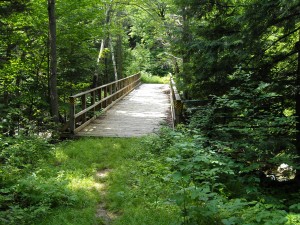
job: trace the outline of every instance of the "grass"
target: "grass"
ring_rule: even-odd
[[[155,155],[149,152],[147,147],[142,147],[147,145],[146,141],[141,139],[141,143],[138,147],[136,153],[114,171],[108,181],[109,183],[109,191],[107,197],[110,210],[120,213],[122,215],[115,220],[114,224],[119,225],[133,225],[137,224],[154,225],[166,225],[170,224],[174,225],[178,224],[180,214],[177,207],[170,203],[168,200],[172,191],[172,185],[164,180],[165,176],[169,173],[169,168],[165,166],[161,159]]]
[[[52,151],[51,157],[39,162],[37,167],[32,167],[27,175],[20,175],[18,182],[11,187],[0,189],[1,207],[9,208],[2,215],[14,216],[9,223],[1,223],[6,220],[0,219],[0,224],[41,225],[105,225],[104,218],[97,218],[97,208],[102,208],[115,215],[112,225],[176,225],[181,224],[182,208],[176,205],[175,201],[180,204],[181,196],[188,200],[189,195],[180,192],[184,185],[183,180],[178,180],[182,183],[175,182],[178,176],[170,176],[172,165],[169,158],[178,154],[177,148],[166,148],[173,142],[169,133],[163,132],[159,138],[152,136],[140,138],[86,138],[60,143]],[[212,224],[205,219],[215,219],[220,220],[219,214],[226,218],[233,218],[240,213],[231,210],[236,207],[242,209],[246,217],[252,218],[257,212],[258,208],[241,206],[239,201],[221,202],[226,206],[216,215],[214,210],[204,208],[214,206],[218,208],[220,198],[216,198],[217,202],[213,199],[207,201],[203,208],[199,208],[197,215],[203,215],[204,222],[196,224]],[[299,205],[295,205],[295,209],[287,214],[288,224],[295,225],[300,223]],[[275,216],[268,208],[262,208],[267,216]],[[104,171],[109,171],[108,176],[101,177]],[[6,203],[11,205],[14,200],[16,204],[6,207]],[[2,171],[10,175],[13,171]],[[180,142],[178,134],[175,142]],[[207,196],[205,189],[201,195]],[[15,156],[9,159],[20,159]],[[190,146],[181,144],[177,146]],[[10,147],[10,151],[16,150]],[[283,219],[280,214],[278,218]],[[21,152],[25,151],[22,147]],[[30,151],[36,154],[36,151]]]
[[[40,225],[98,225],[105,224],[102,220],[96,217],[96,211],[100,202],[105,202],[109,211],[118,215],[113,224],[120,225],[139,225],[143,224],[148,225],[159,225],[176,224],[177,218],[178,210],[169,204],[162,202],[169,187],[160,179],[166,169],[158,160],[152,159],[152,155],[149,155],[141,143],[143,143],[143,138],[83,138],[83,139],[72,141],[68,141],[59,145],[55,151],[55,158],[50,161],[45,169],[44,167],[39,175],[42,176],[53,177],[68,182],[67,187],[75,197],[75,203],[68,206],[53,208],[48,215],[42,218],[38,218],[33,224]],[[104,179],[100,179],[95,176],[96,172],[106,169],[111,171],[108,177]],[[100,187],[102,182],[106,183],[105,193],[107,194],[104,196]],[[148,178],[153,175],[154,180]]]
[[[170,78],[171,77],[167,76],[162,77],[154,75],[144,72],[142,72],[141,79],[143,83],[161,84],[168,84],[170,79]]]
[[[42,221],[37,221],[37,224],[53,225],[66,224],[84,225],[93,224],[99,224],[95,216],[96,209],[99,202],[102,201],[100,192],[97,188],[98,181],[95,177],[96,172],[108,168],[115,169],[117,165],[122,163],[131,152],[135,143],[135,139],[109,139],[111,138],[101,139],[88,138],[66,142],[58,146],[55,152],[55,158],[46,171],[55,171],[54,176],[59,176],[64,180],[68,181],[68,188],[73,192],[77,199],[76,204],[69,207],[60,208],[55,210],[46,218]]]

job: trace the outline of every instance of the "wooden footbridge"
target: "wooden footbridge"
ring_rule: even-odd
[[[131,137],[147,135],[156,131],[162,123],[166,123],[167,118],[173,118],[171,122],[176,122],[176,110],[170,106],[178,105],[174,91],[170,91],[170,87],[174,85],[158,84],[141,84],[141,77],[139,73],[131,76],[90,90],[74,95],[70,97],[70,113],[69,130],[73,135],[80,136],[115,137]]]

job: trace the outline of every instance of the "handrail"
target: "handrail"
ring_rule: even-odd
[[[170,94],[171,104],[171,112],[172,116],[173,128],[174,129],[176,125],[182,122],[183,103],[183,102],[176,87],[175,82],[171,75],[170,80],[170,84],[171,90]]]
[[[103,85],[80,93],[79,93],[69,97],[70,107],[70,120],[69,124],[71,133],[74,134],[82,129],[94,120],[96,119],[97,115],[107,110],[111,107],[117,102],[130,92],[137,86],[140,84],[141,77],[140,73]]]

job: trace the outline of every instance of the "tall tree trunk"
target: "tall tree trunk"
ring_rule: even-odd
[[[93,76],[93,80],[92,87],[94,88],[98,86],[99,77],[98,68],[100,64],[103,59],[103,53],[107,43],[107,42],[104,37],[101,41],[101,44],[98,56],[97,61],[96,60],[97,67]],[[110,21],[111,5],[108,5],[107,12],[106,10],[106,15],[104,25],[108,25]],[[106,63],[106,61],[108,60],[104,59],[104,63]],[[106,69],[106,64],[105,67]]]
[[[8,108],[9,100],[9,95],[10,95],[7,87],[7,83],[8,83],[6,79],[4,81],[4,88],[3,99],[5,107]],[[16,44],[9,44],[7,47],[6,51],[5,62],[6,63],[8,63],[11,58],[12,51],[16,46]]]
[[[296,46],[295,46],[298,51],[298,66],[296,74],[296,94],[295,98],[296,106],[296,147],[298,156],[300,157],[300,30],[299,33],[299,40],[296,44]],[[300,169],[299,171],[298,169],[296,178],[299,185],[300,185]],[[298,163],[300,164],[300,159],[298,159]]]
[[[101,42],[101,44],[98,57],[97,60],[97,64],[101,62],[100,61],[102,57],[104,49],[105,43],[104,39],[102,39]]]
[[[109,40],[110,44],[111,53],[113,65],[114,70],[115,80],[116,82],[118,79],[118,75],[116,63],[114,51],[114,49],[111,36],[109,36]]]
[[[190,32],[190,27],[189,22],[188,11],[189,9],[185,6],[183,6],[182,11],[183,24],[182,37],[182,43],[183,47],[182,52],[182,76],[184,83],[188,83],[190,82],[189,71],[190,54],[188,50],[188,45],[189,47],[191,37]],[[189,94],[187,90],[185,90],[184,93],[184,98],[188,99],[189,98]]]
[[[56,28],[55,7],[55,0],[48,0],[48,7],[49,27],[49,31],[50,53],[50,63],[49,67],[50,76],[49,80],[50,98],[50,106],[51,116],[53,117],[53,121],[57,123],[59,122],[58,100],[57,81],[57,63],[56,42]]]
[[[116,45],[116,62],[118,74],[119,79],[122,79],[123,77],[123,51],[122,46],[123,38],[121,33],[120,32],[117,36]],[[124,27],[121,19],[122,13],[121,11],[118,11],[116,15],[117,15],[118,26],[123,27]]]
[[[123,77],[123,64],[122,47],[122,35],[119,34],[117,40],[117,42],[116,57],[118,73],[119,79],[122,79]]]
[[[105,46],[105,40],[103,39],[102,38],[100,48],[97,60],[97,68],[95,70],[93,78],[92,87],[92,88],[96,88],[97,87],[99,82],[99,78],[98,67],[100,64],[101,59],[102,59]]]

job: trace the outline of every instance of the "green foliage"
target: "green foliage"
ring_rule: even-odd
[[[131,49],[128,49],[130,63],[127,69],[130,73],[138,71],[143,71],[148,73],[157,75],[161,77],[166,75],[172,71],[172,58],[170,59],[166,53],[167,48],[167,38],[166,19],[169,12],[169,8],[172,3],[169,1],[161,1],[159,0],[143,2],[138,0],[136,1],[132,1],[132,5],[127,8],[130,20],[130,27],[128,35],[130,39],[129,42]]]
[[[161,142],[162,149],[158,152],[160,157],[164,159],[170,169],[165,178],[171,185],[172,189],[172,193],[171,199],[181,208],[182,224],[286,224],[289,220],[286,206],[280,204],[280,197],[270,200],[270,196],[263,191],[258,185],[257,180],[249,179],[254,176],[245,176],[243,171],[247,166],[235,160],[227,153],[220,150],[222,146],[221,142],[217,145],[209,145],[209,139],[200,133],[186,129],[177,132],[164,130],[158,138],[147,142],[149,149],[156,149],[158,145],[157,142]],[[297,210],[297,203],[290,208]],[[171,136],[174,141],[170,144],[169,140]]]
[[[217,147],[218,151],[223,152],[245,165],[243,169],[246,173],[258,171],[265,171],[277,168],[280,164],[285,163],[297,168],[295,160],[296,156],[295,149],[292,141],[295,124],[295,118],[292,116],[284,116],[284,103],[280,95],[269,91],[272,88],[270,84],[261,82],[258,84],[251,82],[251,75],[245,73],[241,71],[234,74],[231,79],[237,83],[242,80],[244,81],[241,85],[231,88],[231,91],[221,97],[214,97],[212,104],[206,106],[193,117],[190,127],[201,130],[201,134],[206,136],[210,145]]]
[[[126,139],[115,140],[112,146],[112,139],[87,139],[71,142],[62,143],[55,147],[42,140],[37,138],[19,137],[18,139],[1,137],[1,161],[0,176],[1,180],[0,197],[0,212],[1,224],[91,224],[95,224],[96,219],[95,214],[96,209],[100,196],[99,190],[100,182],[95,176],[96,171],[106,168],[113,168],[122,161],[128,152],[123,149],[130,151],[134,144],[134,139],[131,143]]]
[[[1,10],[6,8],[8,11],[0,16],[1,21],[0,56],[0,106],[0,130],[7,135],[12,136],[22,133],[36,133],[47,130],[54,125],[51,122],[51,115],[49,111],[49,82],[48,31],[47,1],[36,0],[28,1],[18,1],[1,2]],[[68,100],[68,96],[86,89],[91,86],[93,75],[97,69],[97,58],[100,42],[105,33],[99,27],[104,20],[105,12],[102,10],[106,3],[99,2],[92,0],[80,1],[82,2],[64,1],[56,4],[57,22],[58,83],[60,114],[61,115],[60,122],[66,122],[68,109],[64,107]],[[54,129],[58,130],[56,126]]]
[[[69,86],[63,86],[64,82],[69,82],[73,85],[78,85],[87,82],[91,84],[92,77],[96,69],[96,63],[98,51],[98,39],[104,35],[102,30],[99,27],[104,19],[104,13],[99,11],[99,8],[103,7],[103,5],[92,0],[87,0],[85,1],[81,1],[75,4],[73,1],[64,1],[57,5],[57,13],[59,18],[57,22],[58,31],[58,54],[60,58],[60,61],[58,69],[61,77],[61,81],[59,86],[65,90],[67,94],[71,94],[73,91],[80,92],[81,89],[77,86],[76,88],[71,86],[71,91]],[[68,9],[72,8],[72,10]]]
[[[150,61],[150,52],[148,49],[144,48],[143,44],[137,44],[137,45],[134,49],[130,50],[131,60],[132,61],[129,67],[127,68],[128,74],[132,74],[136,72],[137,71],[147,71],[150,66],[151,66]]]
[[[7,138],[1,137],[1,147],[0,158],[1,162],[0,173],[0,181],[1,185],[0,194],[0,216],[3,223],[8,224],[26,224],[34,219],[49,213],[49,210],[60,205],[72,205],[76,200],[75,196],[67,187],[68,182],[59,179],[59,177],[47,178],[40,175],[41,170],[41,166],[48,162],[54,156],[52,146],[44,140],[37,138],[22,137],[14,138]]]
[[[220,151],[223,144],[220,140],[219,145],[208,145],[209,139],[204,135],[187,127],[183,127],[178,131],[174,131],[164,128],[156,135],[140,139],[114,139],[110,138],[98,139],[82,139],[59,144],[55,149],[44,141],[39,139],[23,140],[2,137],[2,159],[1,176],[2,182],[0,192],[1,222],[8,224],[92,224],[99,223],[95,216],[95,212],[99,199],[107,204],[107,210],[114,212],[118,215],[113,224],[165,224],[290,224],[297,224],[299,207],[299,194],[284,195],[283,198],[291,199],[291,201],[282,200],[279,195],[270,196],[267,192],[260,188],[256,180],[251,180],[252,175],[246,176],[244,171],[245,165],[233,159],[229,153]],[[104,169],[109,169],[109,176],[103,179],[96,178],[95,173]],[[107,183],[105,190],[107,194],[103,196],[101,190],[97,189],[102,182]],[[30,160],[31,153],[36,160]]]
[[[161,84],[168,84],[169,82],[169,78],[170,80],[169,76],[160,77],[160,76],[153,75],[149,73],[145,72],[142,72],[141,79],[142,82],[144,83]]]
[[[294,1],[288,4],[285,0],[267,1],[235,1],[217,2],[204,0],[200,5],[197,1],[183,1],[179,0],[174,2],[177,7],[177,12],[182,18],[174,16],[174,20],[171,39],[171,48],[174,55],[181,56],[183,60],[178,78],[183,84],[180,88],[191,98],[196,98],[205,99],[210,95],[215,95],[219,96],[226,93],[233,84],[230,79],[229,75],[237,71],[240,67],[255,74],[251,80],[268,82],[272,83],[280,93],[286,95],[288,99],[293,100],[288,88],[295,87],[290,81],[295,79],[297,69],[295,45],[298,39],[299,20],[296,13],[299,9],[300,5]],[[180,18],[179,26],[174,26],[178,19]]]
[[[114,224],[154,224],[179,224],[179,215],[178,208],[169,200],[172,193],[172,184],[165,179],[169,171],[168,165],[164,161],[151,146],[152,141],[154,141],[154,137],[148,137],[144,139],[138,140],[138,145],[136,146],[134,151],[128,151],[126,159],[113,170],[108,180],[108,193],[106,201],[108,202],[109,209],[118,212],[122,212],[122,215],[117,218]]]
[[[46,179],[33,174],[34,175],[19,179],[15,185],[5,188],[1,189],[1,216],[2,219],[5,224],[27,224],[35,219],[45,215],[49,213],[51,208],[54,208],[58,206],[70,206],[77,203],[77,198],[67,187],[67,181],[60,181],[56,178],[50,179]]]
[[[105,202],[110,212],[114,205],[119,208],[123,206],[122,202],[127,201],[121,197],[127,188],[126,184],[132,175],[130,171],[132,159],[138,154],[137,147],[138,139],[116,138],[85,138],[74,141],[70,141],[62,143],[56,148],[54,161],[52,163],[59,176],[61,181],[68,181],[68,188],[76,197],[76,201],[74,205],[67,206],[62,204],[58,207],[52,209],[46,217],[36,220],[36,224],[69,224],[84,225],[103,224],[96,217],[96,211],[100,204]],[[119,185],[118,195],[114,195],[114,201],[106,202],[106,196],[102,193],[113,191],[117,190],[109,185],[112,179],[116,186]],[[96,174],[104,170],[110,171],[108,177],[100,178]],[[119,173],[120,170],[125,173],[115,181],[115,173]],[[127,194],[132,194],[129,190]],[[48,173],[44,170],[43,174]]]
[[[160,154],[171,146],[174,142],[175,141],[173,137],[174,137],[174,134],[170,133],[168,127],[163,127],[159,130],[158,135],[163,138],[159,139],[158,140],[157,136],[152,136],[150,135],[144,142],[146,146],[148,145],[152,147],[148,150],[155,154]]]
[[[67,101],[69,95],[90,87],[93,74],[98,73],[100,83],[109,82],[113,76],[110,56],[112,51],[108,49],[107,40],[110,35],[115,48],[119,75],[135,73],[142,70],[144,82],[166,82],[161,77],[172,71],[177,75],[178,88],[190,99],[212,99],[210,104],[198,108],[198,112],[193,115],[190,125],[178,131],[163,130],[156,136],[148,137],[138,149],[135,144],[136,139],[86,139],[62,144],[55,149],[42,139],[30,138],[30,134],[51,135],[54,128],[49,111],[48,76],[48,23],[46,2],[39,0],[17,0],[0,2],[0,134],[0,223],[9,224],[46,224],[96,224],[94,214],[98,199],[97,180],[93,177],[96,171],[107,168],[114,170],[108,180],[110,190],[108,194],[109,208],[123,214],[114,223],[123,224],[299,224],[299,193],[294,193],[272,186],[272,181],[266,179],[265,174],[280,178],[274,173],[282,162],[292,167],[290,173],[299,168],[294,144],[295,124],[295,99],[298,64],[299,1],[276,0],[226,1],[168,1],[126,1],[114,2],[89,0],[77,1],[62,1],[57,3],[57,18],[58,84],[60,99],[60,112],[66,120],[68,110]],[[106,41],[105,54],[99,66],[96,62],[102,39]],[[110,7],[112,11],[108,19],[105,11]],[[17,138],[7,137],[25,135]]]
[[[15,176],[17,177],[21,175],[22,171],[27,172],[32,169],[36,168],[39,164],[39,163],[44,161],[51,157],[52,148],[50,144],[49,144],[44,140],[32,137],[27,137],[9,138],[1,137],[1,144],[0,148],[1,148],[0,156],[1,166],[3,170],[9,173],[1,173],[1,180],[2,182],[6,180],[5,175],[9,175],[11,179]]]

